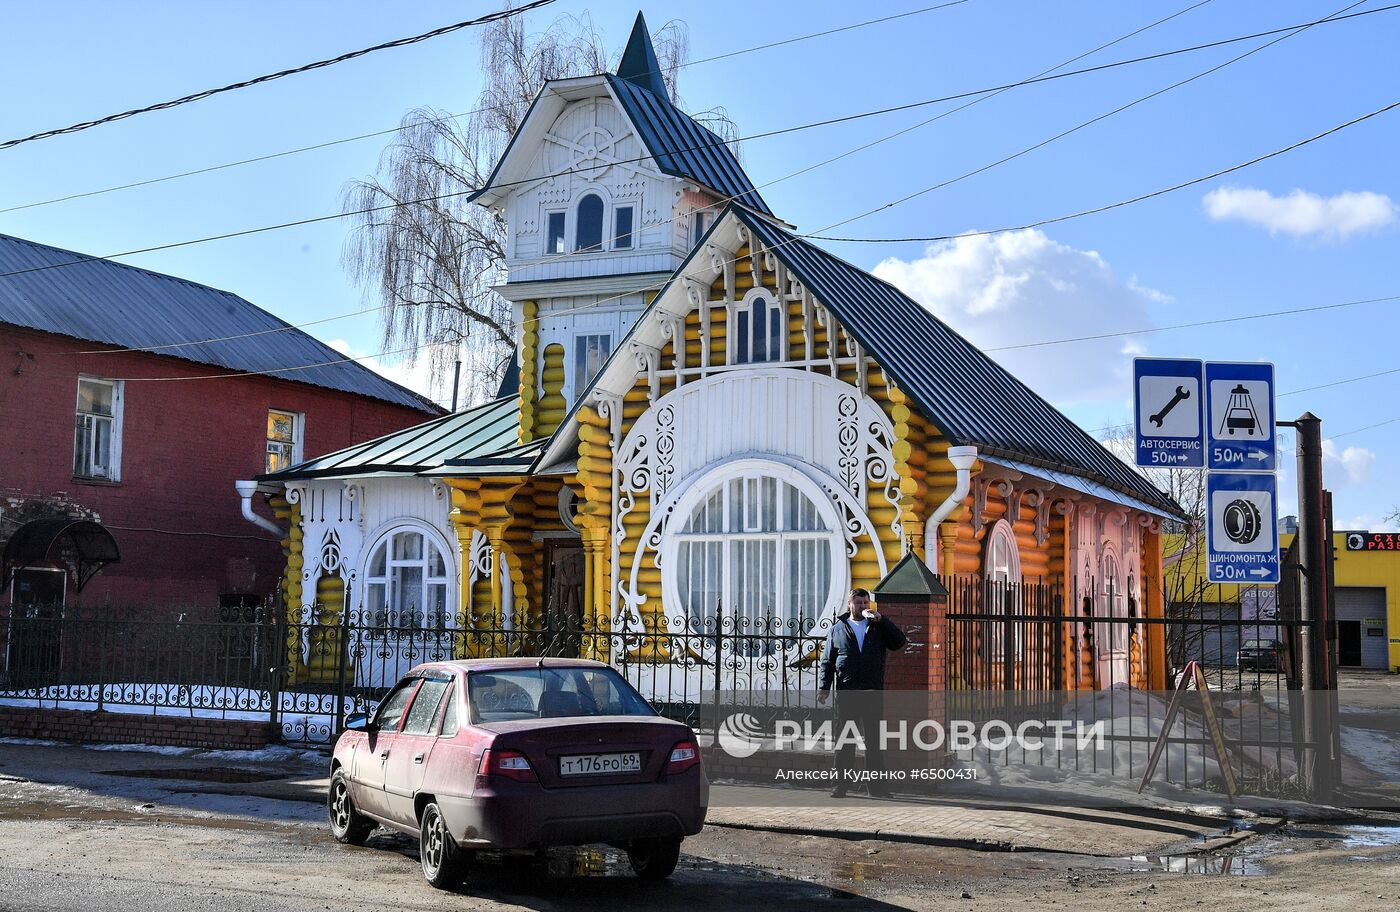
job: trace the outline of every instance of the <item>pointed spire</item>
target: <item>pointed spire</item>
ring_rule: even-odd
[[[648,29],[643,14],[639,11],[631,34],[617,71],[617,76],[650,91],[664,99],[669,97]]]

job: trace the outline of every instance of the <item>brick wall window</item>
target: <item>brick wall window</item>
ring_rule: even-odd
[[[268,411],[266,443],[266,471],[270,473],[279,471],[302,461],[303,447],[304,415],[297,413],[272,409]]]
[[[73,472],[75,477],[116,482],[120,480],[120,467],[123,385],[121,381],[84,376],[78,376]]]

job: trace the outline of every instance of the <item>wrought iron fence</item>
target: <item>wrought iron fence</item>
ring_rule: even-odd
[[[614,628],[585,626],[519,627],[489,617],[460,620],[439,614],[403,617],[319,608],[304,614],[270,603],[242,608],[176,610],[104,606],[46,606],[0,611],[4,662],[0,674],[0,703],[268,722],[278,726],[284,742],[328,746],[351,711],[371,711],[396,680],[419,663],[457,658],[544,656],[596,658],[611,663],[666,716],[710,729],[733,708],[809,715],[819,679],[822,647],[832,621],[717,613],[709,617],[651,617]],[[1176,604],[1164,616],[1148,617],[1135,597],[1089,581],[1081,592],[1049,584],[949,578],[946,666],[948,688],[954,692],[1016,694],[1016,712],[1047,717],[1064,713],[1066,705],[1126,701],[1129,724],[1110,733],[1111,749],[1088,759],[1094,771],[1122,777],[1140,775],[1164,709],[1162,692],[1175,687],[1188,661],[1202,663],[1210,689],[1224,695],[1228,747],[1244,766],[1238,773],[1248,788],[1273,792],[1297,765],[1300,734],[1289,674],[1301,621],[1247,618],[1219,606]],[[1199,715],[1188,712],[1159,775],[1184,784],[1209,784],[1211,773],[1201,759],[1211,740]],[[1231,646],[1246,634],[1281,643],[1279,667],[1236,665]],[[1006,755],[1002,763],[1063,762]],[[910,629],[915,642],[927,632]]]

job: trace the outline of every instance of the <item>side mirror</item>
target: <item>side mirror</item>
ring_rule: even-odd
[[[354,731],[369,731],[371,726],[368,714],[358,712],[347,715],[344,721],[344,729]]]

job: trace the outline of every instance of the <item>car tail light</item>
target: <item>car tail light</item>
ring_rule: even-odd
[[[670,754],[666,769],[667,774],[679,773],[701,763],[698,745],[694,740],[684,740],[675,745]]]
[[[518,781],[537,781],[537,776],[526,757],[520,752],[508,750],[487,749],[483,754],[477,778],[499,776]]]

